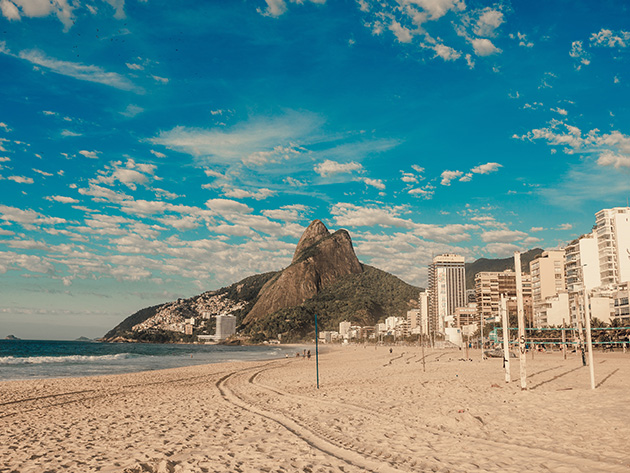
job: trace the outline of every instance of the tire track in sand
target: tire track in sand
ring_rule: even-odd
[[[229,373],[218,380],[216,385],[224,400],[241,409],[277,423],[313,448],[344,462],[371,472],[398,473],[405,470],[398,469],[386,461],[376,458],[361,451],[351,448],[350,442],[339,443],[325,433],[311,427],[306,426],[283,413],[262,408],[249,402],[235,392],[233,386],[240,375],[241,376],[258,368],[254,367]],[[241,383],[252,385],[251,381],[252,374],[247,380]],[[259,369],[253,376],[263,370]]]
[[[507,446],[521,451],[523,455],[533,458],[538,458],[541,466],[550,461],[557,463],[563,467],[574,466],[574,471],[591,471],[628,472],[630,465],[625,465],[621,463],[625,459],[619,458],[615,460],[601,459],[596,460],[576,450],[569,453],[561,448],[534,446],[506,438],[499,441],[462,431],[454,431],[444,426],[436,427],[425,424],[422,429],[433,436],[435,440],[448,436],[455,441],[464,445],[476,444],[487,450],[489,457],[500,458],[504,453]],[[273,393],[286,399],[292,399],[294,404],[298,402],[323,404],[331,406],[341,410],[353,410],[369,416],[381,418],[384,426],[391,426],[393,418],[370,409],[350,403],[319,399],[289,393],[256,381],[263,372],[279,368],[275,366],[258,370],[249,377],[248,382],[254,386]],[[319,433],[331,442],[339,443],[352,450],[363,454],[375,452],[361,445],[355,445],[351,441],[335,435]],[[418,425],[413,426],[403,419],[396,419],[396,425],[403,425],[410,430],[418,430]],[[398,454],[396,460],[417,464],[416,459]],[[434,462],[428,461],[422,466],[432,470],[437,462],[442,468],[446,464],[440,461]],[[452,464],[448,466],[451,471],[456,471],[457,467]],[[314,431],[317,427],[309,425]],[[470,471],[466,468],[460,471]]]

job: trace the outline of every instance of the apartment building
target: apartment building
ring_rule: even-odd
[[[429,315],[429,328],[430,332],[437,332],[444,333],[446,317],[454,314],[457,307],[466,307],[465,269],[465,260],[463,256],[452,254],[443,254],[434,257],[433,261],[429,266],[429,273],[428,277],[429,285],[428,297]]]
[[[508,302],[516,299],[516,273],[509,269],[501,272],[480,272],[475,275],[475,289],[478,317],[484,317],[484,322],[500,322],[500,298],[501,294],[505,295]],[[522,272],[522,282],[525,318],[531,323],[532,315],[532,292],[531,275]],[[511,312],[512,305],[508,305],[508,311]],[[515,312],[516,302],[514,302],[514,310]]]
[[[601,283],[603,285],[612,285],[630,281],[630,207],[617,207],[610,209],[603,209],[596,213],[596,225]]]
[[[546,304],[546,299],[557,295],[562,292],[566,293],[564,270],[565,254],[564,250],[547,250],[530,262],[530,271],[532,292],[533,312],[533,325],[536,327],[542,327],[550,324],[546,321],[547,317],[543,313],[543,308],[546,314],[549,309]],[[564,307],[564,297],[559,299]],[[568,307],[566,317],[568,318]]]

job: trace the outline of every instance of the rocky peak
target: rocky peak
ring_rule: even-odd
[[[295,263],[300,257],[300,256],[305,250],[314,245],[319,241],[331,235],[324,223],[319,220],[314,220],[305,231],[299,241],[295,251],[292,263]]]
[[[302,236],[297,246],[292,263],[262,288],[257,301],[247,317],[245,323],[253,321],[284,308],[297,306],[318,294],[322,289],[335,283],[339,278],[351,274],[358,274],[363,272],[363,268],[355,254],[350,236],[346,230],[338,230],[332,236],[322,221],[316,220],[311,223]]]

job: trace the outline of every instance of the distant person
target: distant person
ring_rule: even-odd
[[[309,349],[307,352],[307,357],[310,361],[311,356],[311,352]]]
[[[393,353],[393,349],[390,347],[389,351],[391,355]]]

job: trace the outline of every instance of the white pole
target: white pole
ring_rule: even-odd
[[[481,357],[482,361],[485,360],[484,349],[484,328],[483,321],[484,317],[483,313],[480,313],[480,326],[481,346]]]
[[[505,378],[506,383],[510,383],[511,379],[510,366],[509,337],[508,322],[508,317],[505,297],[504,294],[500,294],[500,308],[502,316],[503,334],[503,352],[504,356]]]
[[[521,267],[520,252],[515,252],[514,257],[516,280],[517,304],[518,325],[519,343],[519,360],[520,370],[521,390],[527,390],[526,360],[525,335],[525,326],[523,300],[522,276]]]
[[[591,389],[595,389],[595,381],[593,361],[593,348],[591,334],[591,326],[588,293],[585,288],[584,293],[586,332],[586,340],[588,348],[588,359],[591,385]]]

